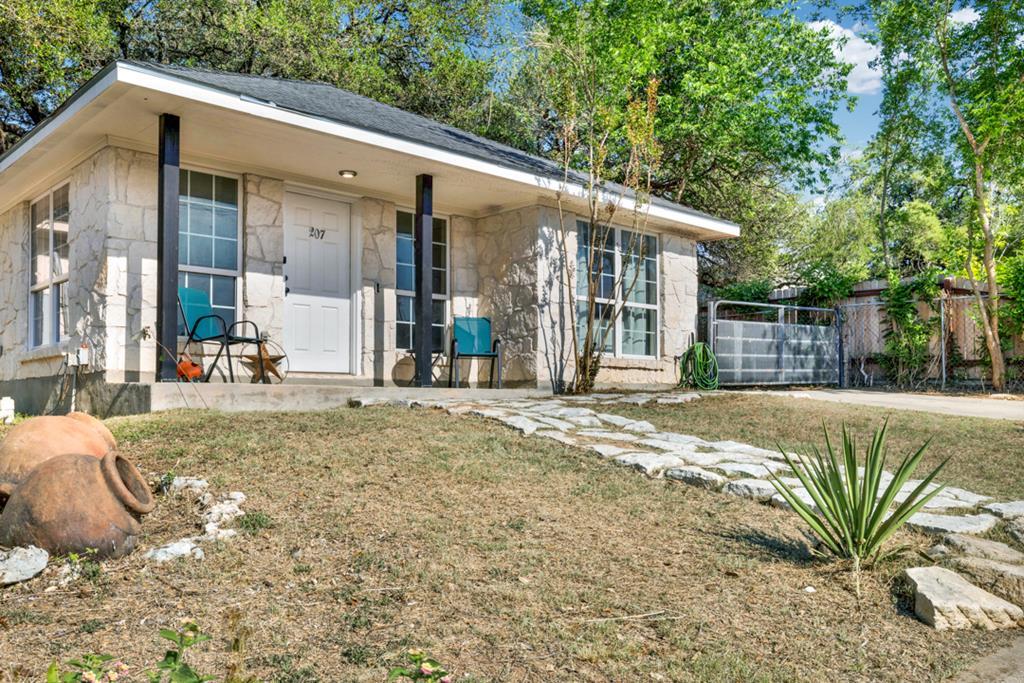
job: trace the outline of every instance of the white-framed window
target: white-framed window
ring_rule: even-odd
[[[598,339],[604,338],[604,352],[619,357],[654,358],[658,356],[659,316],[658,240],[655,235],[635,232],[624,228],[600,226],[601,234],[592,235],[590,223],[577,220],[577,329],[580,340],[585,335],[589,303],[592,299],[596,308],[594,332]],[[608,329],[614,313],[620,306],[622,312],[615,320],[614,329]],[[597,252],[591,260],[590,253],[592,243]]]
[[[239,198],[239,179],[233,175],[181,168],[179,183],[179,286],[201,291],[207,295],[214,313],[222,317],[229,326],[237,320],[237,279],[241,273],[241,252]],[[185,335],[184,323],[179,314],[179,335]]]
[[[67,288],[69,268],[69,184],[64,182],[30,204],[30,255],[29,312],[30,327],[28,337],[31,348],[57,343],[66,338],[68,325]]]
[[[415,345],[415,281],[416,275],[414,213],[400,209],[397,213],[396,246],[396,296],[397,300],[396,331],[396,348],[400,350],[412,350]],[[435,352],[443,351],[447,323],[449,274],[448,263],[448,220],[434,215],[432,230],[432,276],[433,302],[432,347]]]

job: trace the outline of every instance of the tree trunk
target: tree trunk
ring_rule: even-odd
[[[984,301],[972,275],[972,282],[981,311],[984,335],[992,366],[992,386],[994,391],[1003,391],[1005,386],[1005,365],[999,332],[999,293],[996,272],[994,236],[991,227],[984,181],[984,165],[975,154],[975,175],[974,190],[979,219],[984,238],[983,263],[988,291],[987,297]]]

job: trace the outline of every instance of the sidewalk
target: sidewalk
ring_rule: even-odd
[[[848,404],[871,406],[901,410],[912,410],[952,415],[1021,421],[1024,422],[1024,400],[1003,399],[969,396],[950,396],[927,394],[851,390],[812,389],[814,390],[742,390],[737,392],[781,397],[804,398]]]

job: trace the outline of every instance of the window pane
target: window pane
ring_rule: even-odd
[[[205,205],[191,204],[189,208],[189,227],[188,229],[191,234],[208,235],[213,235],[213,210],[211,206]]]
[[[55,275],[63,275],[68,273],[69,235],[69,186],[66,185],[54,191],[53,196],[53,266]]]
[[[654,356],[656,345],[657,313],[654,309],[633,308],[626,306],[622,312],[622,339],[621,350],[624,355]]]
[[[49,225],[50,203],[49,196],[31,205],[31,222],[32,228],[31,251],[31,284],[37,284],[50,280],[50,245]]]
[[[210,276],[212,293],[211,302],[213,306],[234,308],[235,304],[235,278],[223,276]]]
[[[435,325],[431,327],[432,352],[440,352],[444,350],[444,343],[445,327],[442,325]]]
[[[218,206],[214,208],[214,235],[224,238],[237,239],[238,225],[238,216],[237,209]]]
[[[610,353],[614,352],[614,330],[609,329],[610,320],[613,309],[612,304],[596,304],[594,311],[594,319],[590,328],[596,341],[604,340],[604,352]],[[577,334],[581,344],[586,337],[588,313],[588,304],[584,302],[577,302]]]
[[[177,315],[177,332],[178,336],[185,336],[188,334],[185,328],[184,321],[181,310],[179,305]],[[179,271],[178,276],[178,287],[181,288],[187,287],[187,275],[184,271]]]
[[[413,344],[412,335],[412,326],[408,324],[398,324],[396,327],[396,349],[403,350],[411,349]]]
[[[432,284],[433,294],[447,295],[447,286],[445,272],[443,269],[434,269],[432,272]]]
[[[55,342],[61,340],[67,337],[67,331],[69,327],[69,313],[67,299],[67,282],[54,285],[54,294],[56,298],[56,321],[57,325]]]
[[[396,273],[397,275],[397,289],[407,291],[415,291],[414,271],[415,272],[413,267],[408,265],[398,265]]]
[[[212,202],[213,198],[213,176],[205,173],[190,171],[189,174],[190,180],[188,194],[190,199],[199,201]]]
[[[219,269],[232,270],[237,269],[237,252],[238,244],[235,240],[214,239],[214,267]]]
[[[413,226],[414,220],[414,216],[408,212],[399,211],[397,214],[397,232],[400,234],[404,234],[412,236],[414,233]]]
[[[443,270],[446,266],[447,257],[446,252],[446,246],[443,244],[433,244],[432,253],[432,266]]]
[[[414,297],[400,295],[397,298],[397,320],[400,322],[415,322],[413,307],[414,303]]]
[[[34,347],[42,344],[44,336],[44,317],[46,308],[47,290],[41,290],[30,294],[31,320],[31,345]]]
[[[399,264],[414,265],[414,241],[410,238],[400,235],[399,234],[396,245],[397,248],[396,259]]]
[[[434,218],[432,225],[432,242],[446,244],[447,242],[447,223],[444,219]]]
[[[432,303],[433,324],[437,325],[444,326],[446,322],[446,301],[435,299]]]
[[[217,176],[215,179],[215,201],[219,206],[237,207],[238,198],[237,183],[236,179]]]
[[[186,265],[205,267],[213,267],[213,237],[191,235],[189,238],[189,260]]]

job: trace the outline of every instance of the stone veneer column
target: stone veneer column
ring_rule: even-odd
[[[285,292],[284,271],[284,181],[248,174],[243,177],[243,264],[242,299],[240,309],[246,319],[252,321],[277,344],[284,345],[284,298]]]
[[[532,386],[538,381],[537,349],[538,331],[538,224],[540,207],[529,207],[479,219],[477,223],[477,256],[479,284],[479,315],[491,317],[494,333],[502,339],[504,350],[504,379],[509,385]],[[480,363],[480,373],[486,372],[486,364]]]
[[[28,294],[27,290],[28,272],[29,202],[22,202],[0,215],[0,345],[4,349],[0,359],[0,381],[16,379],[20,374],[20,358],[26,342],[29,323],[28,316]]]
[[[362,279],[361,304],[362,328],[361,332],[362,354],[361,376],[372,380],[377,386],[391,382],[397,359],[395,344],[396,294],[396,209],[393,203],[363,196],[353,204],[353,226],[360,225],[362,234]]]

